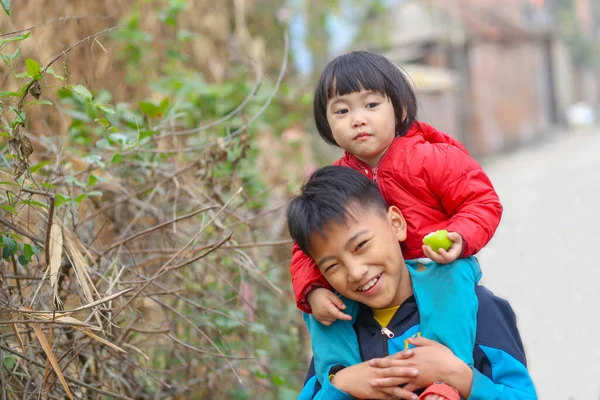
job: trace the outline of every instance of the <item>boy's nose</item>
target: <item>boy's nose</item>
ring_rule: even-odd
[[[348,281],[351,283],[358,283],[362,281],[368,270],[368,266],[366,264],[359,262],[352,262],[347,264],[348,276]]]

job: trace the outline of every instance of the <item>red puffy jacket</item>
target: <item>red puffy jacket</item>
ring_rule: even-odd
[[[441,229],[459,233],[464,240],[462,257],[477,254],[489,241],[498,227],[502,213],[502,206],[491,182],[480,166],[460,143],[451,137],[422,122],[415,122],[405,136],[396,137],[374,170],[348,152],[334,164],[353,168],[378,183],[381,192],[388,204],[398,206],[407,222],[407,240],[401,245],[405,259],[424,257],[422,250],[422,238],[429,233]],[[298,308],[310,314],[310,308],[306,300],[307,293],[315,287],[331,287],[319,270],[313,260],[294,244],[291,267],[292,283]]]

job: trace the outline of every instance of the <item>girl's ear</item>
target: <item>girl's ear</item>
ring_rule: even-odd
[[[397,128],[401,126],[403,124],[407,117],[407,110],[406,106],[403,106],[402,109],[402,116],[400,121],[396,120],[396,126]],[[398,135],[398,132],[397,133]]]

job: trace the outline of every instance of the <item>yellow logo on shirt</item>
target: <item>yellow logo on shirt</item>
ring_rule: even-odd
[[[408,339],[413,338],[421,337],[421,332],[417,332],[417,333],[411,336],[404,340],[404,349],[402,350],[405,350],[409,348],[410,344],[408,341]]]

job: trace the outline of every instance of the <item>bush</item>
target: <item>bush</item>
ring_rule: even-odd
[[[185,62],[182,50],[191,33],[174,25],[183,9],[181,1],[170,1],[160,12],[163,24],[176,32],[164,57],[157,60],[136,15],[123,17],[125,23],[75,43],[46,65],[21,54],[22,43],[36,40],[35,30],[0,36],[0,56],[8,69],[11,88],[0,93],[1,116],[2,231],[0,356],[3,360],[2,386],[7,399],[22,398],[25,393],[42,393],[47,399],[63,396],[82,398],[295,398],[301,382],[305,344],[289,288],[286,258],[278,255],[289,251],[280,217],[285,194],[277,202],[260,166],[264,151],[255,140],[259,131],[281,132],[297,123],[306,106],[281,80],[267,82],[261,75],[261,66],[251,62],[228,65],[226,81],[214,84]],[[109,88],[93,90],[70,76],[68,52],[99,39],[110,42],[118,52],[126,78],[141,88],[142,97],[116,102]],[[149,82],[138,75],[144,59],[152,72]]]

